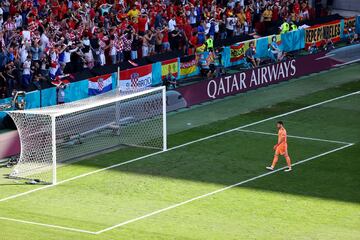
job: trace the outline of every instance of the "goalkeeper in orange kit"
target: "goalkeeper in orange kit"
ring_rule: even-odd
[[[289,157],[288,153],[287,144],[287,135],[286,130],[282,121],[278,121],[280,122],[277,122],[278,134],[278,140],[277,144],[272,148],[275,150],[275,154],[273,159],[272,164],[270,167],[265,167],[269,170],[274,170],[274,168],[278,160],[279,155],[283,155],[285,157],[287,164],[288,168],[285,169],[286,172],[288,172],[292,170],[290,157]]]

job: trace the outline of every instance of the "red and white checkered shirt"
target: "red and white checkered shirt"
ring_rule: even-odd
[[[124,49],[124,44],[122,40],[123,39],[117,39],[115,42],[115,47],[118,52],[122,52]]]
[[[124,45],[124,51],[131,51],[131,47],[132,43],[131,39],[126,38],[128,37],[123,36],[122,38]]]

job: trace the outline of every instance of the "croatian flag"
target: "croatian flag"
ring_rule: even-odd
[[[120,77],[120,81],[119,86],[121,91],[131,91],[136,89],[138,90],[146,88],[151,86],[152,82],[152,65],[150,64],[148,65],[147,65],[121,71]]]
[[[88,95],[91,96],[92,96],[104,93],[109,91],[112,90],[112,78],[111,74],[106,74],[108,75],[97,76],[99,77],[90,78],[88,81]]]

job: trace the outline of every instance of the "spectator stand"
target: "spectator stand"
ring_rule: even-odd
[[[186,57],[182,51],[172,51],[163,54],[150,56],[134,60],[137,66],[152,65],[153,77],[152,85],[157,85],[161,84],[162,74],[162,63],[172,59],[176,59],[177,65],[177,79],[181,84],[185,84],[202,79],[196,76],[199,72],[198,67],[194,66],[194,59],[196,63],[197,56],[191,55]],[[119,66],[121,70],[130,70],[137,67],[129,62],[125,61],[118,64],[101,66],[90,69],[86,69],[80,72],[73,74],[74,78],[73,81],[66,90],[66,101],[72,101],[87,97],[88,79],[92,77],[109,73],[113,74],[113,85],[116,86],[117,74],[117,69]],[[245,36],[222,41],[225,45],[222,52],[222,61],[225,67],[235,67],[244,62],[243,58],[235,61],[231,61],[231,50],[232,46],[237,46],[242,44],[246,47],[251,42],[255,42],[256,50],[256,57],[263,58],[268,58],[268,46],[271,41],[270,39],[272,36],[254,38],[254,36]],[[275,36],[281,39],[281,49],[286,52],[296,51],[304,48],[305,36],[306,32],[303,28],[298,30]],[[52,105],[56,103],[56,92],[55,88],[49,88],[49,83],[43,87],[41,99],[43,106]],[[28,104],[27,108],[40,107],[40,95],[39,91],[30,91],[26,96]],[[341,20],[341,36],[345,37],[344,32],[345,19],[339,19],[339,16],[326,17],[327,21],[337,20]],[[309,24],[327,23],[322,18],[317,21],[307,22]],[[223,45],[215,41],[215,48]],[[239,43],[236,41],[239,39],[247,39]],[[8,102],[8,99],[0,100],[2,102]],[[357,18],[357,24],[359,18]]]

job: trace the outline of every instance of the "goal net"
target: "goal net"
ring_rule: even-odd
[[[9,177],[35,180],[39,180],[44,183],[57,184],[57,168],[64,163],[75,161],[87,156],[122,147],[133,147],[150,148],[161,151],[166,149],[166,93],[164,87],[150,88],[140,92],[123,93],[116,90],[96,96],[66,104],[37,109],[18,111],[9,111],[8,113],[14,121],[19,133],[21,145],[21,154],[18,162]]]

